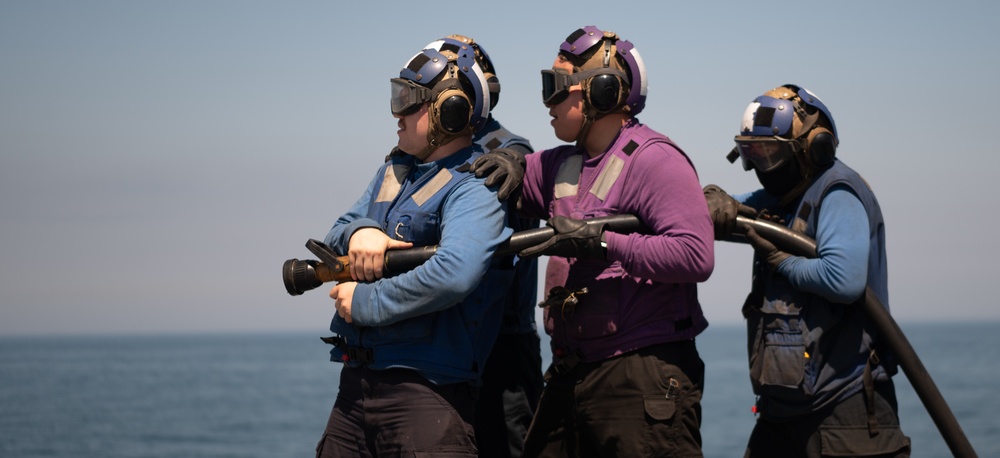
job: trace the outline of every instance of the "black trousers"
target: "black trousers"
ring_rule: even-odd
[[[910,440],[901,432],[897,412],[897,406],[894,388],[891,381],[875,383],[875,416],[878,426],[873,430],[868,423],[869,416],[864,391],[855,394],[826,410],[787,421],[778,422],[758,419],[748,443],[744,458],[815,458],[837,456],[903,458],[910,456]]]
[[[474,391],[467,383],[435,385],[414,371],[405,369],[371,370],[363,367],[357,368],[344,367],[341,372],[340,389],[323,436],[318,445],[316,456],[322,458],[345,457],[393,457],[397,456],[458,457],[476,457],[477,453],[472,422],[474,414]]]
[[[475,430],[480,458],[516,458],[521,456],[525,437],[543,388],[541,365],[540,338],[536,332],[500,335],[484,368],[483,385],[476,403]]]
[[[526,440],[524,457],[701,457],[701,401],[705,367],[692,340],[652,346],[602,361],[579,364],[567,372],[552,378],[546,387]]]

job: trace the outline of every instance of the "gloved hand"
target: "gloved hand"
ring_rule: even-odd
[[[704,187],[703,191],[709,211],[714,227],[714,236],[715,240],[725,240],[733,233],[736,223],[736,217],[739,215],[750,217],[756,216],[757,211],[751,207],[738,202],[726,192],[716,185],[712,184]]]
[[[555,230],[555,235],[544,243],[524,249],[518,254],[521,258],[545,255],[589,259],[606,259],[607,253],[601,242],[606,225],[593,224],[589,225],[584,221],[562,216],[553,216],[545,224]]]
[[[523,179],[526,162],[523,154],[508,148],[498,148],[477,158],[468,169],[479,178],[486,177],[485,185],[491,187],[499,184],[498,196],[499,200],[506,200],[519,189]]]
[[[759,256],[774,270],[786,259],[792,256],[791,254],[779,250],[774,244],[760,236],[756,232],[752,227],[747,227],[745,236],[747,240],[754,249],[756,254]]]

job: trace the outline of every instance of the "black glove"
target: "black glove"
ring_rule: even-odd
[[[786,259],[792,256],[791,254],[779,250],[774,244],[760,236],[756,232],[753,228],[748,226],[746,230],[745,236],[747,240],[754,249],[756,254],[759,256],[774,270]]]
[[[740,203],[719,187],[715,185],[709,185],[704,187],[703,191],[709,211],[714,227],[714,236],[715,240],[724,240],[731,236],[735,228],[736,222],[736,216],[741,215],[751,217],[756,216],[757,211],[753,208]]]
[[[518,255],[523,258],[535,256],[544,255],[589,259],[606,259],[607,255],[606,250],[602,244],[603,235],[606,225],[588,224],[584,221],[562,216],[553,216],[545,224],[555,230],[555,235],[544,243],[522,250]]]
[[[474,161],[469,169],[477,177],[481,178],[486,177],[485,186],[492,187],[499,184],[498,195],[499,200],[506,200],[519,189],[523,179],[526,162],[523,154],[508,148],[499,148],[491,151],[479,157]]]

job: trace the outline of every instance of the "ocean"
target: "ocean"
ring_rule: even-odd
[[[340,365],[328,362],[328,347],[319,340],[320,334],[290,333],[278,334],[117,336],[113,337],[0,337],[0,458],[67,457],[185,457],[312,457],[336,393]],[[1000,323],[900,324],[980,457],[1000,457],[1000,421],[993,415],[1000,410],[998,379],[1000,375]],[[754,421],[750,408],[754,401],[748,382],[742,325],[713,325],[697,341],[707,367],[702,430],[705,457],[740,457]],[[949,449],[902,372],[895,377],[904,432],[911,437],[914,457],[948,457]]]

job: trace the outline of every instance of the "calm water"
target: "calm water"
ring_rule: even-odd
[[[336,393],[338,365],[327,362],[327,346],[314,335],[280,335],[166,336],[49,338],[0,338],[0,457],[311,457]],[[924,324],[902,326],[981,458],[1000,455],[1000,401],[997,380],[1000,375],[1000,323],[934,325]],[[747,382],[742,326],[713,326],[698,341],[707,368],[703,434],[706,457],[739,457],[753,423],[750,407],[754,401]],[[903,374],[896,377],[904,431],[914,440],[914,457],[945,457],[951,454]]]

